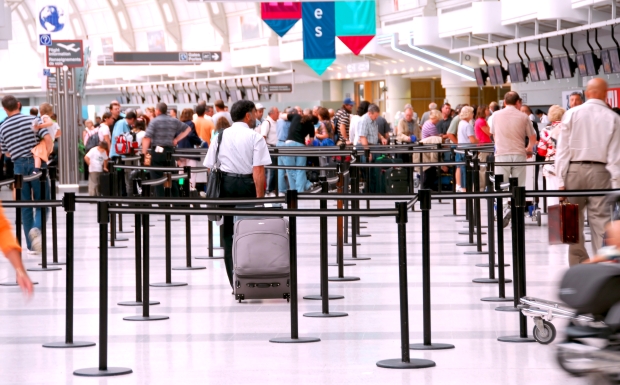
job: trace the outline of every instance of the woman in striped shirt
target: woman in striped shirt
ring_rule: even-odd
[[[436,124],[441,120],[442,116],[440,110],[431,110],[429,115],[429,119],[426,121],[422,127],[422,139],[425,139],[431,136],[439,136],[439,133],[437,129]]]

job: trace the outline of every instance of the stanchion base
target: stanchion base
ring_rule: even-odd
[[[529,337],[511,336],[503,336],[496,339],[501,342],[519,343],[523,343],[536,342],[534,338]]]
[[[80,369],[73,372],[73,374],[77,376],[90,377],[103,377],[123,375],[132,373],[132,369],[119,367],[109,367],[105,370],[101,370],[95,366],[94,368],[90,368]]]
[[[410,362],[404,362],[399,358],[396,359],[390,359],[379,361],[376,364],[377,366],[382,368],[397,369],[418,369],[434,367],[437,365],[434,361],[422,359],[411,359]]]
[[[51,271],[55,271],[62,270],[61,268],[57,267],[49,267],[45,268],[41,267],[42,268],[27,268],[27,271],[38,272]]]
[[[349,315],[347,313],[339,312],[333,312],[325,314],[326,313],[318,312],[310,312],[312,313],[307,313],[303,314],[304,317],[319,318],[327,318],[344,317]]]
[[[117,245],[114,246],[108,245],[108,249],[122,249],[127,248],[127,246]]]
[[[343,246],[353,246],[353,244],[351,243],[343,243]],[[331,244],[331,246],[338,246],[338,245],[334,243],[335,244]],[[361,246],[361,244],[359,243],[357,243],[357,246]]]
[[[488,268],[489,266],[489,264],[487,263],[480,263],[482,264],[477,264],[474,266],[479,267]],[[504,267],[508,267],[511,265],[506,263],[505,262]],[[498,266],[498,264],[495,264],[496,269]]]
[[[129,241],[129,239],[125,238],[117,238],[116,237],[115,242],[122,242]]]
[[[473,279],[472,282],[477,283],[499,283],[499,279],[495,278],[491,279],[492,278],[476,278],[478,279]],[[509,279],[504,279],[505,283],[509,283],[513,281]]]
[[[95,346],[97,344],[93,342],[75,341],[73,343],[61,342],[47,343],[42,345],[43,347],[48,348],[56,348],[60,349],[65,348],[78,348]]]
[[[469,235],[469,231],[462,231],[458,232],[458,234],[463,235]],[[484,232],[481,232],[481,235],[485,235],[488,233]],[[474,231],[473,234],[476,235],[477,233],[478,232]]]
[[[122,306],[143,306],[143,302],[133,301],[123,301],[125,302],[121,302],[117,303],[117,305]],[[158,301],[149,301],[149,306],[159,305],[161,303]]]
[[[513,306],[500,306],[495,308],[495,311],[506,312],[520,312],[520,309],[517,308]],[[513,300],[514,302],[514,299]]]
[[[169,319],[169,316],[153,315],[145,317],[140,315],[138,316],[133,316],[123,317],[123,320],[132,321],[152,321],[165,320]]]
[[[64,262],[49,262],[48,265],[55,266],[62,266],[67,264]],[[43,264],[41,263],[37,264],[40,266]]]
[[[172,270],[199,270],[206,269],[206,267],[200,266],[194,266],[190,267],[184,266],[182,267],[172,267]]]
[[[148,286],[155,287],[171,287],[186,286],[189,284],[185,283],[178,282],[174,282],[168,283],[164,282],[162,283],[152,283]]]
[[[320,338],[312,337],[301,337],[293,339],[294,338],[288,337],[280,337],[276,338],[273,338],[269,340],[269,342],[276,343],[308,343],[317,342],[321,341]]]
[[[310,300],[322,300],[322,296],[320,295],[307,295],[309,296],[304,296],[303,299]],[[331,300],[333,300],[344,299],[345,297],[341,295],[334,295],[330,294],[328,299]]]
[[[118,231],[117,229],[116,233],[119,234],[129,234],[134,232],[132,231]]]
[[[472,243],[466,242],[468,243],[457,243],[456,246],[477,246],[477,243]],[[488,245],[485,243],[481,243],[481,246]]]
[[[455,348],[455,346],[450,344],[438,343],[431,343],[430,345],[426,345],[422,343],[420,344],[410,344],[410,349],[413,350],[442,350],[451,349]]]
[[[356,266],[356,264],[350,263],[343,263],[343,266]],[[340,264],[336,263],[329,263],[328,266],[337,266]]]
[[[484,250],[482,251],[467,251],[462,254],[466,255],[488,255],[488,251],[484,251]]]
[[[217,260],[224,259],[224,256],[214,256],[212,257],[194,257],[194,259],[203,260]]]
[[[481,298],[481,301],[488,302],[513,302],[514,300],[514,298],[510,297],[503,297],[505,298],[497,297],[484,297],[486,298]]]
[[[329,276],[328,281],[337,281],[335,282],[342,281],[358,281],[361,279],[358,277],[330,277]]]
[[[13,287],[15,287],[20,286],[16,283],[18,282],[8,282],[4,283],[0,283],[0,286]],[[33,280],[32,284],[35,285],[39,284],[38,282],[34,282]]]

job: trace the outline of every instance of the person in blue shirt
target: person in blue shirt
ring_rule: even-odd
[[[124,119],[118,120],[114,125],[112,132],[111,144],[110,153],[110,159],[115,163],[119,163],[120,159],[123,155],[117,153],[116,149],[116,145],[117,137],[122,134],[131,132],[131,128],[134,124],[136,119],[136,115],[134,111],[129,111],[126,115]],[[125,189],[122,191],[126,191],[127,196],[131,196],[133,192],[133,186],[129,177],[130,173],[129,172],[125,173],[124,170],[121,170],[121,174],[124,178],[120,179],[125,181]]]
[[[289,129],[291,124],[290,122],[282,119],[278,119],[276,127],[277,137],[278,141],[277,143],[277,147],[284,147],[289,133]],[[286,170],[282,169],[278,169],[278,187],[280,195],[284,195],[288,187],[285,178]],[[285,157],[279,156],[278,159],[278,166],[285,166]],[[294,109],[289,107],[284,112],[288,114],[293,114],[298,112]]]

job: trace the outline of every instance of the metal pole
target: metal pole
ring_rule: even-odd
[[[57,226],[57,211],[56,207],[51,207],[52,221],[52,242],[53,262],[49,265],[65,265],[65,263],[58,263]],[[51,200],[56,200],[56,187],[57,167],[50,167],[49,170],[51,186],[50,193]]]
[[[42,247],[41,254],[42,262],[40,268],[29,268],[26,270],[35,272],[50,271],[56,271],[62,269],[59,267],[49,267],[47,261],[47,207],[43,208],[33,208],[36,217],[36,210],[41,210],[41,249]],[[41,169],[41,175],[39,179],[40,188],[41,194],[42,199],[45,199],[47,195],[46,187],[47,177],[47,169]],[[30,183],[37,183],[34,181]]]
[[[337,220],[337,257],[338,277],[328,277],[329,281],[356,281],[361,279],[358,277],[352,277],[344,276],[344,260],[343,217],[338,215]],[[344,186],[344,179],[340,163],[337,163],[337,169],[338,177],[337,188],[338,194],[342,194]],[[337,200],[337,210],[343,210],[343,200]]]

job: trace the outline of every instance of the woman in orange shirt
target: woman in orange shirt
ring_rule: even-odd
[[[17,282],[23,292],[29,296],[31,296],[33,292],[33,285],[22,263],[21,256],[21,248],[12,232],[11,226],[5,215],[0,203],[0,248],[6,257],[10,262],[16,271],[17,275]]]

